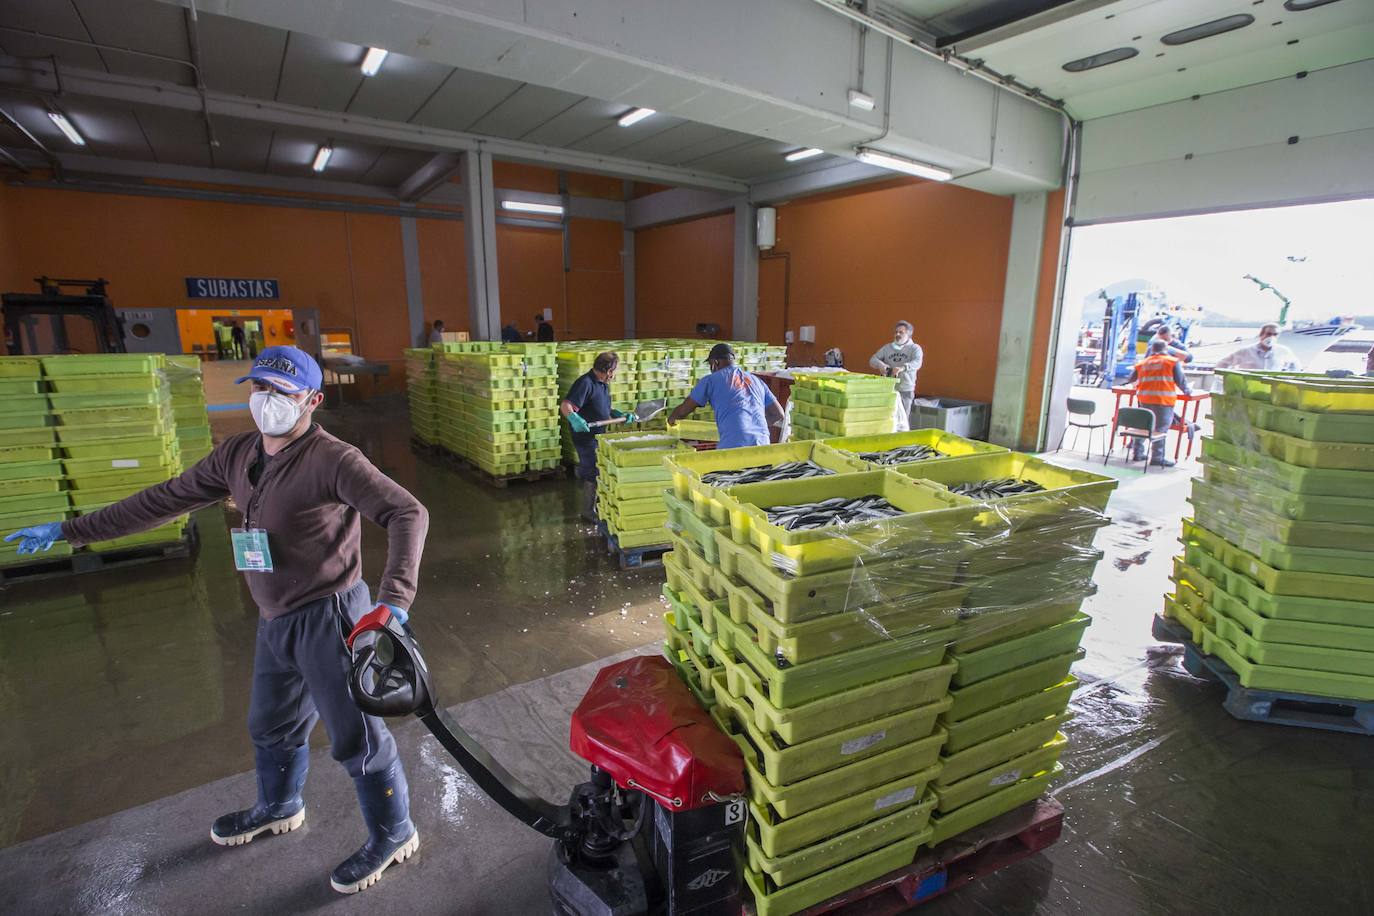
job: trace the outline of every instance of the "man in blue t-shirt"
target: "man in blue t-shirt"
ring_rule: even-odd
[[[735,353],[728,344],[718,343],[711,350],[707,359],[711,373],[699,381],[687,399],[673,411],[668,420],[670,424],[678,422],[700,407],[709,405],[714,412],[719,435],[718,448],[723,449],[770,444],[768,426],[781,423],[784,413],[776,398],[762,381],[735,365]]]

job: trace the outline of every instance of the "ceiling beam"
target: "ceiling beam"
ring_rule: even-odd
[[[890,170],[855,161],[841,161],[824,167],[777,179],[758,181],[751,186],[749,197],[751,204],[777,204],[801,197],[838,190],[870,182],[904,177]]]
[[[735,204],[742,199],[742,195],[717,192],[678,188],[658,192],[629,200],[625,206],[625,228],[629,230],[645,229],[655,226],[734,211]]]
[[[62,167],[71,174],[97,177],[109,176],[247,187],[256,189],[374,199],[393,202],[397,199],[390,189],[357,183],[319,178],[295,177],[212,168],[64,153],[57,155]],[[44,161],[33,161],[29,164],[35,168],[45,167]]]
[[[396,189],[396,197],[401,200],[411,202],[420,200],[442,184],[450,180],[461,168],[461,157],[454,153],[438,153],[403,181]]]
[[[437,128],[328,111],[207,90],[203,101],[197,89],[155,80],[122,76],[84,69],[63,67],[59,81],[49,61],[0,56],[1,69],[0,86],[32,92],[53,93],[194,112],[207,111],[213,115],[311,131],[323,137],[348,138],[377,145],[450,153],[482,150],[498,158],[560,166],[571,170],[673,184],[741,192],[747,188],[747,183],[719,174]]]

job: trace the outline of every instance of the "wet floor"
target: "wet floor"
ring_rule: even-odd
[[[196,556],[99,573],[0,587],[0,719],[6,723],[6,740],[0,742],[0,846],[19,842],[242,771],[252,761],[245,723],[257,611],[230,556],[227,529],[238,520],[233,511],[214,507],[195,514],[202,543]],[[452,702],[473,698],[645,644],[661,631],[660,574],[621,571],[577,514],[579,502],[572,480],[520,483],[503,491],[480,485],[410,450],[403,401],[380,399],[321,416],[327,428],[357,445],[383,470],[417,495],[430,511],[431,527],[411,621]],[[374,588],[385,560],[385,532],[363,523],[364,576]],[[246,411],[213,415],[217,437],[252,427]],[[326,743],[322,727],[313,736],[318,747]]]
[[[414,721],[395,728],[412,783],[423,851],[358,899],[333,896],[324,875],[362,836],[355,805],[341,770],[318,750],[307,792],[307,830],[227,852],[203,838],[212,817],[252,798],[248,743],[242,727],[254,613],[224,558],[222,522],[212,515],[198,561],[0,591],[1,711],[13,734],[3,747],[4,843],[39,837],[0,851],[0,911],[70,913],[295,912],[542,913],[546,843],[489,802]],[[1066,808],[1065,836],[1049,850],[923,908],[929,914],[1137,914],[1374,912],[1374,883],[1361,864],[1374,855],[1374,757],[1370,738],[1242,722],[1223,711],[1221,689],[1183,674],[1176,649],[1151,640],[1150,619],[1161,606],[1193,464],[1145,475],[1114,463],[1108,470],[1122,481],[1109,509],[1116,522],[1099,535],[1098,593],[1084,606],[1095,622],[1087,633],[1063,774],[1052,790]],[[566,716],[599,664],[573,666],[655,640],[658,573],[619,574],[575,521],[576,492],[568,481],[489,492],[408,453],[403,428],[382,406],[338,426],[382,465],[429,503],[434,521],[415,621],[446,703],[476,696],[457,713],[499,759],[551,800],[559,800],[583,769],[566,751]],[[380,533],[366,541],[369,576],[382,564]]]

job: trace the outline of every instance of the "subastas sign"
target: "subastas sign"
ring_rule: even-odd
[[[278,280],[273,279],[185,277],[187,297],[193,299],[262,300],[279,300]]]

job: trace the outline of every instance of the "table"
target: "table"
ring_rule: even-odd
[[[1177,433],[1173,460],[1178,460],[1184,438],[1190,423],[1196,423],[1199,416],[1202,402],[1210,399],[1210,392],[1194,392],[1190,394],[1178,394],[1175,416],[1169,429]],[[1125,406],[1135,406],[1137,392],[1135,386],[1113,386],[1111,390],[1115,397],[1110,440],[1115,438],[1117,427],[1117,415],[1122,403],[1123,397],[1127,399]],[[1190,437],[1185,456],[1191,457],[1194,443]],[[1192,409],[1190,418],[1189,413],[1190,404]]]
[[[390,366],[383,363],[357,362],[334,359],[325,356],[322,368],[323,384],[326,389],[332,384],[335,389],[335,406],[343,406],[343,385],[355,383],[357,375],[369,376],[373,377],[372,394],[376,393],[378,376],[390,374]]]

